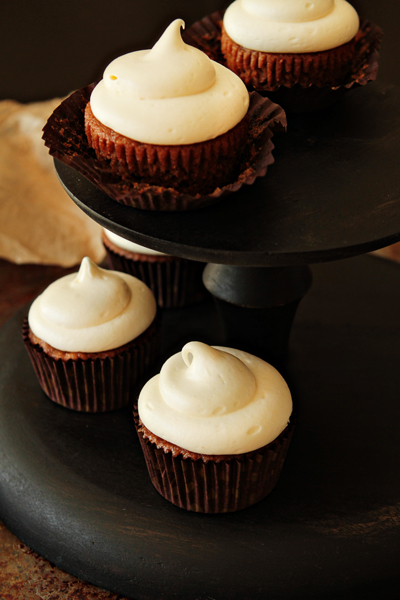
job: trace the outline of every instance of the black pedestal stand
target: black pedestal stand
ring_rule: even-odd
[[[0,362],[4,367],[0,379],[0,517],[23,541],[62,568],[97,585],[139,600],[244,600],[325,598],[397,600],[399,588],[399,469],[398,358],[400,282],[398,265],[378,266],[370,256],[313,268],[314,286],[299,305],[285,367],[299,410],[299,421],[284,470],[277,487],[262,503],[231,515],[207,515],[187,513],[161,499],[149,481],[128,410],[102,415],[81,415],[50,403],[41,392],[19,337],[20,317],[9,324],[0,337]],[[155,214],[119,205],[65,165],[55,162],[63,186],[78,205],[96,221],[119,235],[169,254],[209,263],[203,279],[221,307],[227,341],[246,345],[281,362],[295,310],[310,285],[309,264],[351,257],[400,240],[400,199],[398,184],[400,145],[400,93],[398,88],[373,86],[351,94],[328,112],[290,118],[288,134],[274,137],[276,161],[264,179],[217,204],[193,213]],[[166,353],[186,335],[198,340],[204,334],[210,343],[216,328],[214,305],[207,303],[165,313],[163,337]]]
[[[115,202],[68,166],[56,160],[56,168],[62,184],[73,200],[94,220],[125,238],[169,254],[209,263],[204,274],[204,284],[216,299],[227,344],[250,350],[278,364],[285,355],[291,326],[298,303],[312,283],[307,264],[340,259],[368,252],[400,239],[400,198],[397,193],[400,149],[400,88],[371,86],[348,95],[341,103],[325,111],[289,116],[288,133],[274,135],[276,163],[270,167],[267,176],[215,205],[195,211],[157,213],[137,210]]]
[[[286,355],[290,331],[298,304],[311,285],[311,270],[307,267],[283,267],[279,268],[245,267],[213,264],[209,263],[204,270],[203,279],[205,286],[215,299],[223,330],[225,345],[244,350],[261,357],[278,367]]]

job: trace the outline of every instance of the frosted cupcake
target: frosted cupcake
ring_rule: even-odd
[[[238,74],[245,83],[259,90],[274,90],[280,86],[290,87],[297,83],[304,87],[314,84],[318,86],[337,86],[343,84],[352,67],[359,27],[359,18],[354,8],[345,0],[315,0],[311,2],[304,0],[236,0],[227,9],[224,16],[221,37],[221,48],[228,67]]]
[[[110,231],[103,229],[103,241],[111,267],[115,270],[125,272],[144,281],[152,291],[159,306],[163,308],[171,308],[184,306],[201,301],[205,296],[205,290],[202,280],[202,273],[204,269],[204,263],[189,260],[171,256],[140,245],[130,241]]]
[[[139,395],[137,428],[151,480],[159,493],[172,503],[189,510],[212,513],[237,511],[259,501],[273,489],[279,477],[291,437],[293,427],[289,422],[292,411],[291,395],[287,385],[279,373],[268,363],[247,353],[229,348],[211,347],[199,342],[190,342],[184,346],[183,350],[166,361],[159,374],[148,381]]]
[[[143,282],[129,275],[101,269],[86,257],[82,262],[78,273],[68,275],[52,283],[32,304],[23,328],[23,338],[41,387],[51,400],[68,408],[88,412],[98,412],[116,409],[126,406],[153,364],[158,353],[158,324],[156,304],[153,294]]]
[[[240,161],[241,151],[247,140],[249,96],[246,88],[238,77],[221,65],[212,61],[202,52],[184,43],[181,36],[182,19],[176,19],[152,49],[130,53],[116,59],[106,68],[102,81],[94,88],[85,112],[85,129],[89,145],[95,150],[98,159],[109,161],[112,171],[123,178],[192,194],[208,193],[234,179]]]

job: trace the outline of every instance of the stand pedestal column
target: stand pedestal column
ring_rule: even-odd
[[[203,281],[206,288],[214,297],[222,324],[224,343],[229,346],[241,349],[256,355],[276,365],[284,359],[287,351],[289,336],[296,310],[301,299],[310,288],[312,279],[311,271],[308,266],[300,267],[267,268],[261,267],[245,267],[208,263],[203,274]]]

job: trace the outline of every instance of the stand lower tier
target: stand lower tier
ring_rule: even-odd
[[[234,514],[214,516],[184,512],[161,498],[150,483],[128,409],[103,415],[80,415],[51,403],[40,391],[21,340],[21,312],[1,331],[0,342],[0,518],[24,542],[64,570],[101,587],[137,600],[230,600],[332,599],[397,600],[400,587],[400,405],[399,401],[400,267],[370,256],[313,267],[314,285],[300,304],[291,336],[286,374],[296,402],[299,419],[293,442],[280,481],[269,497],[253,507]],[[165,313],[163,337],[164,353],[177,351],[188,338],[219,343],[218,320],[212,301],[197,306]]]

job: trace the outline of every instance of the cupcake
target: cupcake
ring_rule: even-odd
[[[158,333],[159,329],[155,299],[149,288],[141,281],[127,274],[110,271],[98,267],[86,256],[82,262],[78,273],[67,275],[52,283],[32,304],[23,327],[23,339],[42,389],[51,400],[68,408],[88,412],[101,412],[120,408],[127,405],[155,361],[158,350]]]
[[[114,201],[133,208],[155,211],[182,211],[199,209],[213,204],[264,176],[273,161],[273,134],[286,130],[286,116],[282,107],[253,91],[249,94],[243,82],[231,71],[219,63],[219,58],[210,59],[206,53],[183,41],[180,30],[183,20],[173,22],[152,50],[131,53],[117,59],[107,67],[103,79],[74,92],[53,111],[43,129],[43,139],[51,155],[76,171]],[[70,189],[71,182],[65,182]]]
[[[202,280],[202,273],[204,269],[204,263],[178,258],[142,246],[126,239],[104,228],[102,238],[106,250],[109,263],[113,270],[125,272],[145,282],[152,291],[159,306],[163,308],[169,308],[180,307],[198,302],[205,298],[205,290]]]
[[[228,67],[238,74],[245,83],[259,90],[272,91],[281,86],[291,87],[296,84],[306,87],[311,85],[335,87],[343,84],[351,70],[355,53],[357,37],[359,33],[359,18],[354,8],[345,0],[315,0],[311,2],[304,0],[237,0],[229,6],[224,15],[221,36],[221,49]]]
[[[124,179],[193,194],[205,194],[223,186],[234,179],[240,162],[241,152],[247,140],[249,95],[242,81],[233,73],[221,65],[210,60],[204,53],[184,43],[181,36],[182,19],[176,19],[167,29],[152,49],[129,53],[116,59],[106,68],[103,78],[93,90],[85,111],[85,129],[89,146],[94,150],[99,161],[107,161],[113,173]]]
[[[165,362],[160,372],[145,384],[138,398],[138,413],[135,417],[138,433],[151,480],[158,492],[170,502],[188,510],[209,513],[232,512],[254,504],[270,493],[278,480],[294,427],[289,422],[292,411],[292,401],[289,389],[283,378],[271,365],[252,355],[235,349],[209,346],[200,342],[189,342],[183,349]]]

